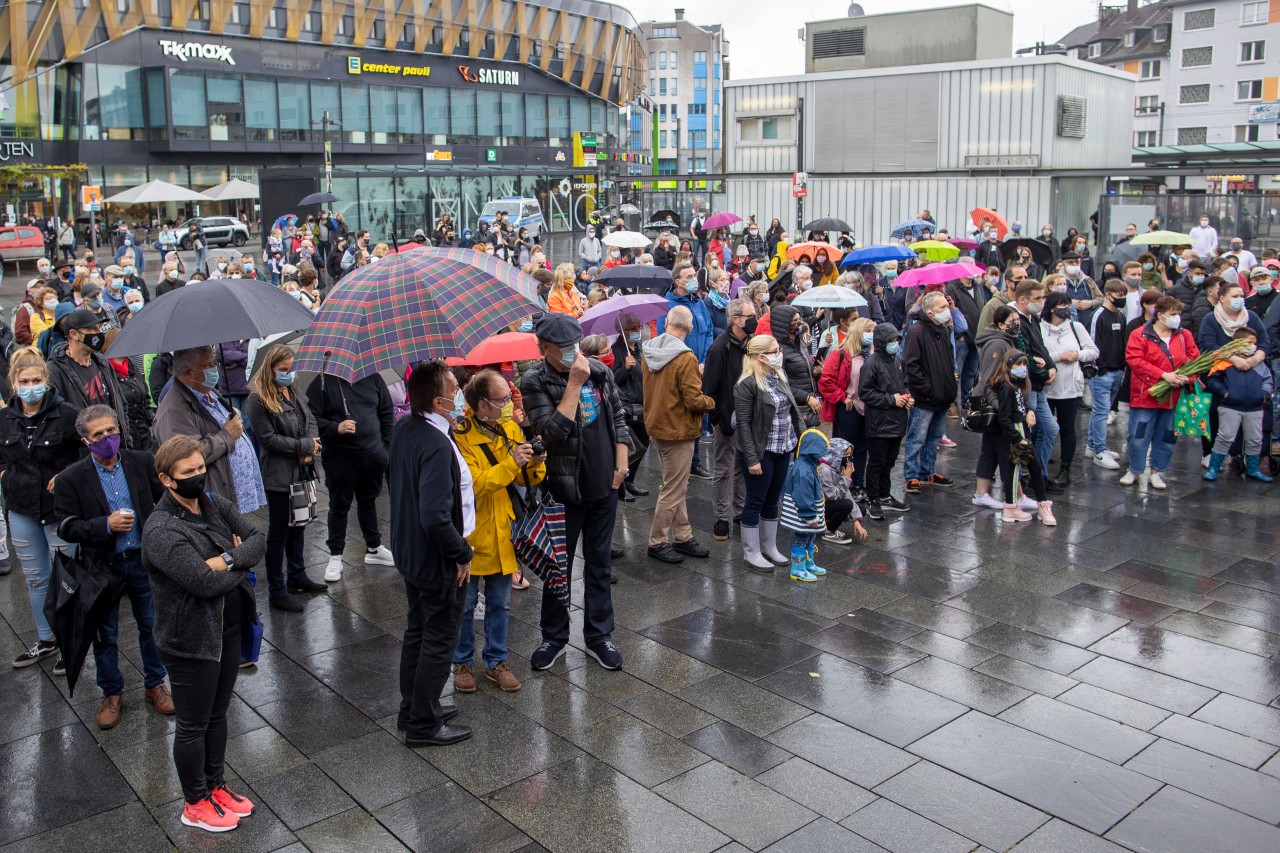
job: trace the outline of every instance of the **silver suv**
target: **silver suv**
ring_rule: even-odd
[[[182,236],[180,240],[180,247],[185,251],[193,248],[189,228],[192,223],[196,223],[203,229],[206,245],[233,245],[237,247],[243,246],[249,239],[248,227],[235,218],[227,216],[211,216],[188,220],[177,227]]]

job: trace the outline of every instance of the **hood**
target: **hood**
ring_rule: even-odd
[[[664,333],[656,337],[643,342],[641,347],[645,362],[652,373],[660,371],[680,354],[693,351],[680,339],[668,333]]]
[[[834,469],[839,470],[844,455],[849,450],[851,446],[849,442],[843,439],[836,437],[832,437],[828,443],[828,449],[823,455],[822,460]]]
[[[825,435],[815,429],[808,429],[801,435],[797,446],[796,457],[816,466],[823,456],[829,450],[829,442]]]
[[[799,315],[799,310],[791,305],[781,304],[773,306],[770,310],[770,334],[781,343],[790,343],[791,339],[790,329],[793,319]]]
[[[978,332],[975,338],[975,344],[980,348],[985,344],[995,339],[1002,339],[1010,343],[1015,343],[1015,338],[996,326],[991,326]]]
[[[786,261],[786,253],[790,246],[790,243],[784,241],[780,241],[776,244],[775,257],[783,261]]]
[[[887,354],[885,348],[889,342],[895,338],[901,338],[900,332],[894,325],[886,322],[877,324],[873,336],[873,344],[876,352],[880,354]]]

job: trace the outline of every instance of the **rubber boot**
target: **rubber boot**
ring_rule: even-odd
[[[1203,475],[1203,480],[1210,481],[1215,481],[1219,476],[1223,464],[1225,460],[1225,454],[1215,453],[1210,453],[1209,464]]]
[[[791,579],[804,582],[816,582],[816,577],[807,569],[807,549],[797,544],[792,546],[790,561],[791,566],[790,575]]]
[[[1274,478],[1267,474],[1263,473],[1260,465],[1261,459],[1260,455],[1245,456],[1246,474],[1247,478],[1266,483],[1274,482]]]
[[[816,543],[810,543],[807,547],[807,562],[806,566],[809,572],[817,577],[821,577],[827,574],[827,569],[816,565],[815,558],[817,551]]]
[[[786,564],[789,559],[778,550],[776,543],[779,519],[761,519],[760,521],[760,551],[763,556],[777,565]]]
[[[751,568],[761,572],[774,572],[774,564],[764,557],[760,551],[760,529],[756,527],[748,527],[744,525],[740,529],[745,560]]]
[[[1070,466],[1061,466],[1059,471],[1053,482],[1064,489],[1070,486],[1071,482],[1071,477]]]

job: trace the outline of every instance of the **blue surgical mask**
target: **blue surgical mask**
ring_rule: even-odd
[[[890,342],[886,345],[885,350],[888,355],[895,356],[900,352],[900,342],[895,340]]]
[[[1028,374],[1028,367],[1025,365],[1019,365],[1010,369],[1010,374],[1014,377],[1020,379],[1025,379]]]
[[[33,404],[40,402],[46,394],[46,387],[43,383],[38,385],[24,386],[20,386],[16,389],[19,397],[24,403]]]
[[[1243,309],[1245,304],[1245,299],[1242,297],[1236,297],[1228,300],[1228,307],[1233,311],[1237,312]]]
[[[885,271],[884,275],[888,280],[892,281],[898,277],[898,271],[895,269],[892,269]]]
[[[1260,284],[1255,287],[1256,292],[1261,295],[1265,295],[1269,293],[1273,290],[1273,286],[1269,283],[1264,284]]]
[[[864,347],[872,345],[873,342],[874,334],[870,332],[867,332],[862,334],[861,340]]]
[[[1142,264],[1143,271],[1152,271],[1154,268],[1154,264],[1148,262]]]
[[[1190,282],[1194,285],[1198,286],[1202,284],[1205,280],[1205,276],[1201,275],[1194,275],[1190,277]]]
[[[577,342],[560,348],[561,361],[564,366],[571,366],[576,359],[579,350],[579,346]]]
[[[642,339],[642,333],[637,331],[629,333],[628,339],[631,344],[639,344]]]
[[[527,333],[532,332],[533,328],[533,324],[531,320],[526,320],[519,323],[518,330],[523,333]]]
[[[451,414],[454,420],[461,421],[465,415],[466,403],[463,391],[460,388],[456,393],[454,400],[454,408]]]
[[[204,385],[211,388],[215,387],[218,383],[219,379],[219,371],[216,366],[204,370],[202,380]]]
[[[291,371],[287,372],[283,371],[277,371],[275,374],[275,381],[277,385],[284,386],[286,387],[292,385],[295,379],[296,373]]]
[[[127,307],[131,314],[135,314],[142,310],[144,303],[142,302],[134,302],[128,304]]]

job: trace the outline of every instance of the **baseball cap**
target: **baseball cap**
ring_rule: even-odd
[[[67,316],[66,320],[63,322],[63,326],[67,331],[90,328],[91,327],[96,329],[100,328],[103,322],[101,318],[89,310],[81,308],[75,310]]]
[[[103,290],[99,285],[91,283],[85,283],[81,290],[81,297],[85,299],[90,299],[99,296]]]
[[[1249,273],[1249,278],[1260,277],[1270,277],[1270,271],[1267,267],[1260,265],[1252,267]]]
[[[534,323],[534,332],[538,339],[559,346],[564,346],[581,341],[584,336],[580,325],[577,320],[567,315],[558,313],[546,313]]]

